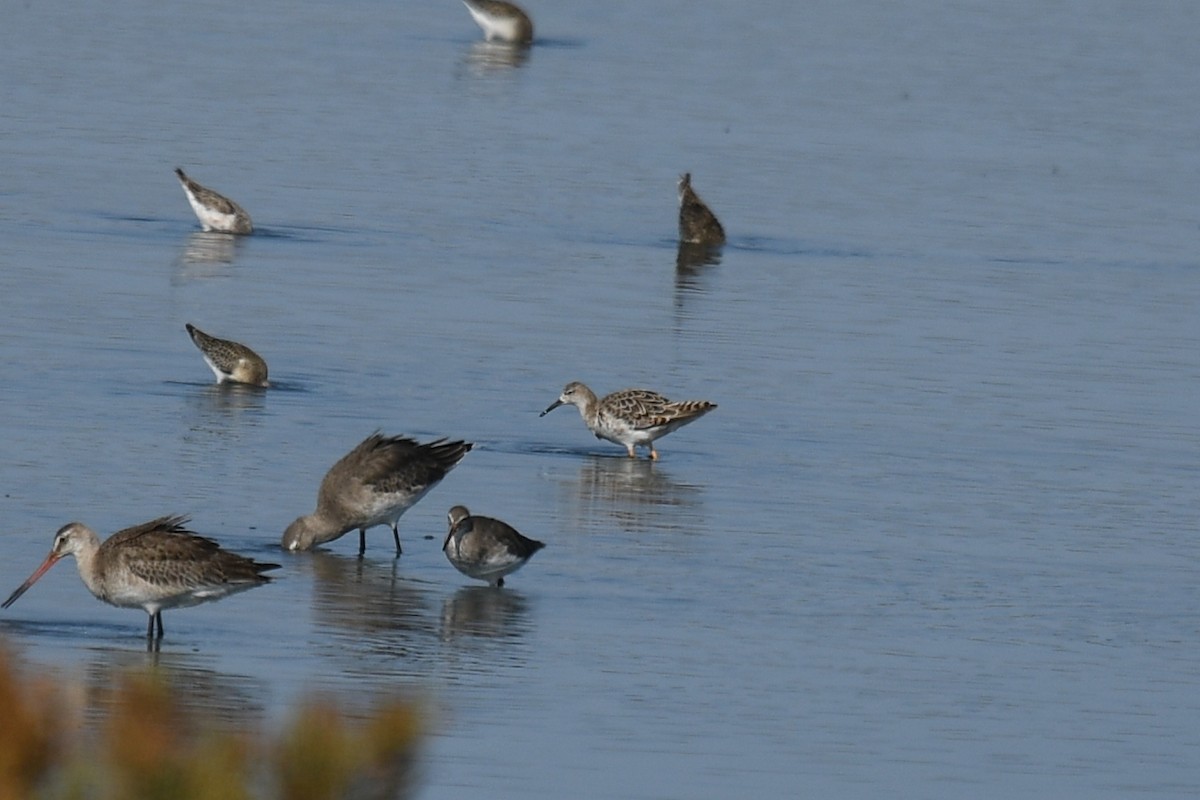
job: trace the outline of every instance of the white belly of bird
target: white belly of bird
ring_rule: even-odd
[[[201,224],[203,230],[223,232],[229,230],[235,225],[236,215],[224,213],[218,211],[197,201],[189,192],[188,199]]]
[[[469,11],[476,22],[484,31],[486,40],[491,41],[495,40],[512,41],[519,37],[518,20],[514,18],[489,15],[468,6]]]
[[[143,583],[139,585],[113,586],[106,587],[107,591],[98,597],[113,606],[124,608],[141,608],[152,614],[165,609],[188,607],[219,599],[249,586],[237,584],[203,585],[187,589],[176,587],[161,587],[148,583]]]
[[[622,445],[631,444],[645,446],[652,442],[662,429],[636,428],[617,418],[604,415],[597,420],[597,425],[592,433],[608,441]]]
[[[475,559],[465,556],[461,553],[458,540],[452,538],[446,550],[446,554],[453,565],[463,573],[473,578],[491,581],[497,578],[506,576],[520,567],[524,563],[522,559],[506,551],[490,553],[484,557]]]
[[[361,527],[366,528],[385,524],[391,526],[410,507],[422,498],[432,487],[428,487],[417,493],[406,493],[400,492],[374,495],[367,509],[367,516],[368,522]]]

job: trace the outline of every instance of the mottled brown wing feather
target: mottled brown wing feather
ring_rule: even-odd
[[[626,389],[608,396],[602,401],[602,405],[608,405],[611,411],[618,416],[631,420],[643,421],[663,414],[671,401],[654,391],[638,389]]]
[[[185,527],[188,518],[181,516],[160,518],[114,534],[102,546],[109,568],[122,569],[139,578],[154,583],[161,583],[167,580],[176,581],[197,569],[197,565],[206,564],[221,550],[215,541],[194,534]]]
[[[322,501],[332,504],[338,503],[338,486],[352,480],[381,492],[390,492],[428,484],[441,479],[473,447],[470,443],[440,439],[424,445],[406,436],[386,437],[376,431],[333,466],[323,481],[320,493]]]
[[[655,428],[672,422],[687,421],[714,409],[717,405],[706,401],[684,401],[672,402],[660,394],[649,390],[631,389],[616,393],[605,400],[621,416],[635,423],[637,428]]]
[[[157,534],[192,534],[186,527],[190,519],[185,515],[167,515],[144,523],[121,530],[109,537],[101,546],[101,551],[116,549],[118,545],[123,548],[141,546],[129,544],[145,537],[153,538]]]
[[[210,207],[224,214],[236,214],[239,208],[226,197],[188,178],[186,182],[188,188],[203,205]]]
[[[225,373],[233,373],[242,359],[253,362],[262,360],[254,351],[241,343],[212,336],[189,324],[187,329],[193,340],[201,350],[206,355]]]
[[[389,448],[389,469],[370,483],[375,488],[382,492],[410,491],[439,482],[450,471],[473,446],[469,443],[459,441],[449,442],[444,438],[429,443],[412,447],[412,440],[404,440],[403,447]]]
[[[658,427],[672,422],[689,421],[698,417],[716,408],[716,404],[705,401],[682,401],[675,403],[671,403],[664,409],[664,413],[652,418],[649,424],[641,427]]]

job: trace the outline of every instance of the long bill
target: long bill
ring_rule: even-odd
[[[557,400],[539,414],[539,417],[545,416],[547,414],[558,407],[564,404],[562,399]]]
[[[56,553],[51,552],[42,564],[21,586],[16,589],[0,607],[6,609],[10,606],[53,566],[62,556]]]

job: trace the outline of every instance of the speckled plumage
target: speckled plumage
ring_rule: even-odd
[[[236,234],[249,234],[253,232],[253,225],[249,215],[242,207],[228,198],[196,182],[186,175],[182,169],[176,167],[175,172],[190,203],[202,226],[202,230]]]
[[[483,580],[496,587],[504,586],[504,578],[524,565],[532,555],[545,546],[542,542],[526,537],[503,521],[486,516],[472,515],[466,507],[459,505],[451,508],[448,513],[449,530],[443,545],[443,551],[452,565],[467,577]]]
[[[691,173],[686,173],[679,178],[678,191],[680,204],[679,215],[679,236],[681,242],[714,246],[724,244],[726,240],[724,229],[715,215],[691,187]]]
[[[559,398],[542,412],[541,417],[560,406],[569,404],[576,406],[589,430],[599,439],[607,440],[625,446],[630,459],[636,457],[635,446],[649,447],[651,460],[659,457],[652,443],[657,439],[695,420],[717,407],[714,403],[706,401],[671,401],[654,391],[633,388],[614,392],[599,400],[593,391],[581,382],[570,382],[563,390]]]
[[[365,533],[368,528],[384,524],[390,525],[398,553],[402,552],[397,529],[400,516],[442,480],[472,448],[472,443],[440,439],[425,444],[404,436],[387,437],[376,431],[336,463],[328,472],[321,483],[315,513],[296,519],[283,534],[282,545],[287,550],[308,550],[318,545],[332,541],[355,529],[360,531],[359,555],[365,553]]]
[[[533,24],[528,15],[518,5],[502,0],[463,0],[473,19],[483,29],[486,41],[498,41],[522,45],[531,43],[533,39]]]
[[[104,602],[121,608],[143,608],[149,615],[147,637],[163,636],[161,613],[164,609],[186,607],[216,600],[269,582],[270,578],[261,574],[280,565],[259,562],[223,549],[213,540],[194,534],[186,528],[187,518],[182,516],[165,516],[115,533],[102,543],[96,532],[80,522],[66,524],[57,533],[50,553],[38,570],[7,599],[2,607],[7,608],[60,559],[74,554],[81,579],[90,592]]]
[[[205,333],[188,322],[185,327],[193,342],[201,352],[204,359],[217,378],[217,383],[230,382],[252,385],[265,388],[269,386],[267,365],[264,359],[248,347],[237,342],[218,338]]]

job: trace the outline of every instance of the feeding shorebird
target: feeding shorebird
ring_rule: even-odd
[[[726,240],[724,229],[715,215],[691,187],[691,173],[686,173],[679,178],[678,191],[680,204],[679,215],[679,232],[680,242],[715,246],[724,244]]]
[[[187,607],[214,600],[270,582],[262,572],[278,568],[277,564],[264,563],[221,549],[218,543],[187,530],[185,516],[165,516],[115,533],[102,543],[96,532],[80,522],[68,523],[57,532],[50,552],[45,561],[0,607],[8,608],[61,558],[74,554],[80,576],[88,590],[97,598],[111,605],[123,608],[143,608],[149,616],[147,638],[163,637],[162,610]]]
[[[514,44],[530,44],[533,39],[533,25],[528,15],[515,4],[501,0],[463,0],[475,22],[482,28],[487,41],[499,41]]]
[[[404,436],[387,437],[376,431],[332,466],[320,484],[316,512],[296,519],[283,533],[282,546],[289,551],[306,550],[337,539],[351,530],[358,529],[360,533],[359,556],[365,552],[365,535],[368,528],[385,524],[392,528],[397,554],[402,552],[398,532],[398,521],[401,515],[440,482],[472,448],[472,443],[440,439],[425,444]]]
[[[235,202],[214,191],[199,184],[186,175],[182,169],[176,167],[175,172],[192,207],[202,226],[202,230],[236,234],[249,234],[253,232],[253,225],[247,212]]]
[[[589,430],[597,437],[624,446],[630,458],[636,458],[635,446],[649,447],[651,459],[657,460],[658,456],[653,441],[695,420],[718,406],[708,401],[672,401],[653,391],[642,389],[627,389],[615,392],[599,399],[593,391],[581,382],[570,382],[563,390],[559,398],[538,415],[542,417],[559,406],[568,404],[576,406]]]
[[[260,356],[248,347],[237,342],[218,338],[205,333],[188,322],[185,327],[193,342],[201,352],[204,359],[216,376],[218,384],[228,382],[251,385],[264,388],[269,387],[267,363]]]
[[[542,542],[526,537],[503,521],[485,516],[471,515],[466,507],[457,504],[448,511],[449,531],[443,545],[443,551],[452,565],[462,573],[470,577],[486,581],[494,587],[503,587],[505,576],[514,572],[526,563],[532,555],[545,546]]]

